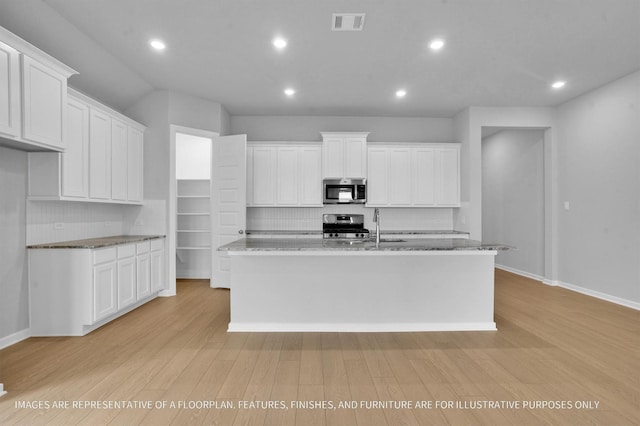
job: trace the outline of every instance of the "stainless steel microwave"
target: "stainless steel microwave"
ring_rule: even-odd
[[[366,197],[367,193],[366,188],[366,179],[323,179],[323,204],[362,204],[366,203]]]

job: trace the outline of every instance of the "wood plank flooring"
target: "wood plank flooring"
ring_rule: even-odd
[[[32,338],[0,351],[0,379],[9,393],[0,399],[0,424],[121,425],[141,424],[158,425],[448,425],[558,424],[567,425],[640,425],[640,312],[496,270],[496,332],[382,333],[226,333],[229,314],[229,290],[210,289],[206,281],[178,281],[178,297],[157,299],[86,336],[70,338]],[[143,401],[152,407],[126,407]],[[68,408],[53,407],[57,401],[69,404]]]

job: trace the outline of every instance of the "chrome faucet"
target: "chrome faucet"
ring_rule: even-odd
[[[378,246],[380,242],[380,217],[379,208],[374,208],[373,220],[376,224],[376,246]]]

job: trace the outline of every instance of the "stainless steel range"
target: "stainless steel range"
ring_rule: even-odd
[[[360,214],[323,214],[323,239],[359,240],[369,238],[369,231],[364,226],[364,215]]]

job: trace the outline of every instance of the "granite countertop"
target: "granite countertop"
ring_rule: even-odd
[[[470,233],[467,232],[451,230],[381,230],[381,235],[456,235],[467,235]],[[321,235],[323,230],[248,230],[247,235],[280,235],[284,236],[289,235]]]
[[[402,240],[398,238],[382,239],[378,247],[374,240],[358,241],[342,241],[306,238],[300,238],[296,239],[286,238],[256,239],[244,238],[222,246],[217,250],[232,252],[239,252],[298,251],[422,251],[454,251],[507,250],[511,247],[502,244],[490,243],[465,239],[452,239],[448,238],[438,239],[431,238]]]
[[[123,235],[119,236],[115,236],[95,238],[78,240],[57,242],[32,245],[26,247],[30,249],[92,249],[105,247],[132,243],[154,239],[165,238],[165,235]]]

